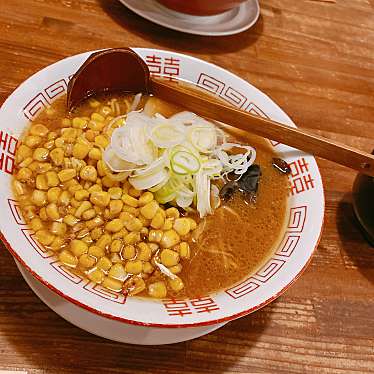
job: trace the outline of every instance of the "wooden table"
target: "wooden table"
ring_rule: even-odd
[[[254,314],[233,322],[205,337],[176,345],[147,347],[118,344],[93,336],[67,323],[51,311],[36,297],[23,280],[8,252],[1,245],[0,256],[0,370],[23,370],[29,373],[194,373],[198,372],[225,373],[355,373],[374,372],[374,250],[364,241],[353,216],[351,204],[351,188],[355,172],[326,161],[318,160],[325,186],[326,200],[325,226],[319,247],[308,269],[297,283],[276,301]],[[183,52],[223,66],[249,81],[273,98],[298,124],[323,135],[369,151],[374,147],[374,0],[338,0],[334,3],[302,0],[261,0],[261,17],[254,28],[235,36],[220,38],[198,37],[167,30],[138,17],[115,0],[1,0],[0,5],[0,46],[2,51],[0,62],[0,103],[25,79],[45,66],[69,55],[98,48],[124,46],[155,47]]]

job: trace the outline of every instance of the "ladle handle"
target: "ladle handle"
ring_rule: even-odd
[[[242,130],[276,141],[306,152],[351,168],[370,176],[374,176],[374,155],[365,152],[343,144],[308,132],[299,128],[293,128],[278,122],[268,119],[253,115],[244,111],[224,104],[219,102],[215,99],[201,94],[196,90],[187,89],[180,85],[162,81],[158,79],[151,78],[152,92],[157,96],[170,102],[181,105],[187,109],[205,117],[225,123]]]

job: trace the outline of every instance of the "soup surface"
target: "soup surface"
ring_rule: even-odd
[[[91,280],[115,291],[136,295],[162,298],[167,296],[192,297],[203,295],[231,286],[256,271],[272,255],[284,225],[288,191],[287,177],[272,167],[273,153],[266,140],[246,134],[229,132],[230,140],[254,146],[257,152],[255,163],[261,166],[261,176],[255,202],[248,203],[238,191],[227,201],[223,201],[213,214],[200,219],[194,210],[184,211],[168,204],[158,204],[152,192],[136,190],[125,178],[117,178],[108,168],[102,158],[103,151],[110,141],[108,125],[115,128],[123,124],[123,119],[113,123],[113,119],[128,112],[135,97],[116,95],[87,100],[69,116],[65,111],[65,97],[57,100],[34,121],[26,131],[16,155],[17,167],[13,182],[14,191],[25,219],[34,231],[41,244],[56,252],[56,256],[72,271],[85,275]],[[151,116],[158,112],[168,118],[182,109],[153,97],[143,96],[137,106]]]

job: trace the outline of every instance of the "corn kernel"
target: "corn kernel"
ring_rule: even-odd
[[[139,251],[137,257],[138,260],[145,261],[145,262],[150,260],[151,256],[151,250],[149,246],[146,243],[142,242],[138,244],[138,247]]]
[[[138,217],[140,212],[139,213],[139,209],[137,208],[132,207],[127,205],[124,205],[122,209],[123,212],[126,212],[131,214],[136,217]]]
[[[72,227],[78,223],[79,221],[79,219],[74,216],[70,214],[66,215],[63,219],[63,222],[67,224],[68,226]]]
[[[36,231],[36,237],[39,242],[43,245],[47,246],[51,244],[52,243],[55,236],[48,231],[43,229]]]
[[[163,232],[160,230],[150,230],[148,235],[148,239],[150,242],[159,243],[161,242],[163,236]]]
[[[48,221],[49,218],[46,212],[46,210],[43,206],[43,208],[41,208],[39,212],[39,217],[42,219],[40,220],[47,221]]]
[[[86,200],[88,199],[90,194],[87,190],[82,189],[77,191],[76,191],[74,195],[74,198],[79,201]]]
[[[139,260],[128,260],[125,266],[125,270],[127,273],[134,274],[139,274],[142,272],[143,266],[142,262]]]
[[[127,275],[127,274],[123,265],[119,263],[115,264],[110,268],[108,275],[113,278],[116,279],[123,281],[126,279]]]
[[[65,243],[64,238],[56,236],[51,244],[50,243],[50,247],[54,252],[59,251],[65,247]]]
[[[88,273],[88,278],[93,282],[97,284],[98,284],[102,283],[105,277],[105,276],[102,270],[98,269],[96,269]]]
[[[133,276],[125,282],[123,286],[123,290],[127,291],[130,296],[136,295],[144,290],[145,290],[146,286],[144,281],[141,277],[137,276]]]
[[[112,290],[116,292],[120,292],[122,290],[123,282],[119,280],[111,278],[112,277],[105,277],[103,283],[102,281],[102,286],[108,289]]]
[[[41,207],[47,204],[47,196],[46,192],[39,190],[34,190],[31,197],[31,201],[36,205],[40,207]]]
[[[155,215],[152,220],[150,226],[155,229],[159,229],[164,225],[165,219],[164,221],[164,216],[160,210],[155,214]]]
[[[79,265],[84,268],[92,268],[94,265],[95,267],[96,261],[97,261],[95,257],[91,256],[90,255],[85,253],[79,257]]]
[[[153,283],[148,286],[148,293],[151,297],[158,298],[165,298],[167,294],[167,291],[165,283],[163,281],[159,281]]]
[[[59,185],[59,179],[57,173],[54,171],[48,171],[46,174],[46,180],[49,188],[50,187],[55,187]]]
[[[61,136],[64,140],[65,142],[69,143],[73,143],[75,140],[77,136],[77,129],[73,128],[63,128],[61,131]]]
[[[138,200],[131,196],[127,194],[124,194],[122,197],[122,201],[127,205],[131,207],[136,208],[138,207]]]
[[[115,240],[113,240],[110,246],[110,251],[113,253],[120,253],[122,251],[123,245],[121,240],[117,239]]]
[[[112,264],[110,260],[105,256],[103,257],[102,257],[98,260],[97,267],[98,268],[106,272],[112,267]]]
[[[143,272],[147,274],[151,274],[154,270],[154,268],[150,262],[145,262],[143,265]]]
[[[165,231],[169,230],[173,228],[173,223],[174,219],[172,218],[168,218],[166,219],[165,220],[163,226],[160,228],[164,231]]]
[[[100,109],[100,113],[105,116],[108,116],[112,111],[112,109],[108,106],[104,106]]]
[[[100,149],[96,148],[93,148],[89,151],[88,156],[89,158],[93,160],[101,160],[102,156],[102,153]]]
[[[105,149],[109,144],[109,141],[106,136],[102,135],[99,135],[95,137],[95,144],[100,147]]]
[[[173,266],[169,267],[169,269],[173,274],[177,274],[181,272],[182,270],[182,266],[179,262],[178,264]]]
[[[178,264],[179,260],[179,254],[175,251],[169,249],[165,249],[161,251],[160,257],[162,264],[168,267],[170,267]]]
[[[70,180],[76,176],[76,170],[74,169],[64,169],[59,172],[58,175],[59,178],[62,183],[66,182]]]
[[[19,165],[20,168],[27,167],[34,162],[35,162],[32,157],[27,157],[29,158],[24,159]]]
[[[99,101],[93,98],[90,98],[88,102],[91,108],[96,108],[100,106],[101,105]]]
[[[154,198],[153,193],[146,191],[140,196],[138,200],[139,204],[139,206],[143,206],[151,202]]]
[[[95,182],[97,178],[97,173],[96,168],[90,165],[86,165],[88,166],[83,167],[80,172],[80,177],[84,180]]]
[[[112,239],[110,234],[104,234],[97,240],[96,245],[97,246],[104,249],[108,247],[111,243]]]
[[[124,221],[125,226],[127,230],[132,231],[140,231],[143,226],[142,223],[139,219],[134,217],[133,219],[127,220]]]
[[[93,245],[89,247],[88,252],[89,255],[93,256],[98,259],[104,256],[105,256],[105,249],[97,246],[95,245]]]
[[[78,218],[81,218],[82,214],[86,211],[92,208],[92,204],[88,201],[84,200],[86,201],[78,202],[78,204],[77,209],[74,215]]]
[[[184,287],[183,281],[178,277],[176,277],[172,279],[168,279],[168,283],[170,287],[173,291],[177,292],[181,291]]]
[[[103,160],[98,160],[97,165],[97,171],[99,176],[102,177],[108,174],[110,171]]]
[[[91,119],[88,123],[88,128],[93,131],[100,132],[102,131],[105,126],[105,123],[103,122],[92,120]],[[95,140],[96,135],[92,138],[95,138],[92,140]]]
[[[74,119],[73,117],[72,124],[73,128],[82,129],[88,128],[87,127],[88,121],[84,119],[79,117],[75,117]]]
[[[180,214],[177,208],[173,207],[166,209],[166,215],[167,217],[176,219],[179,218]]]
[[[49,153],[48,149],[40,147],[38,148],[36,148],[33,153],[33,159],[40,162],[46,161],[48,157]]]
[[[41,124],[35,124],[33,125],[32,125],[30,130],[30,134],[37,136],[43,137],[47,135],[48,131],[49,131],[47,127]]]
[[[41,230],[44,226],[40,218],[38,217],[36,217],[31,219],[30,224],[31,229],[36,232],[36,231]]]
[[[121,213],[123,205],[123,202],[120,200],[111,200],[109,204],[109,208],[110,216],[113,217],[118,215]]]
[[[18,162],[20,162],[28,158],[32,157],[33,153],[32,149],[27,146],[23,144],[21,144],[17,151],[16,156],[17,163]]]
[[[60,148],[54,148],[50,153],[50,157],[53,162],[56,166],[60,166],[63,164],[64,158],[64,151]]]
[[[190,257],[190,247],[188,243],[186,242],[181,242],[179,246],[179,253],[181,258],[185,259],[189,259]]]
[[[51,226],[51,231],[52,233],[61,237],[63,237],[66,233],[67,229],[67,225],[65,223],[61,222],[53,222]]]
[[[88,252],[88,245],[84,242],[80,240],[75,239],[71,241],[70,247],[70,251],[77,257],[79,257],[84,254]]]
[[[122,195],[122,189],[119,187],[112,187],[110,188],[109,188],[108,192],[112,200],[117,200],[121,199]]]
[[[18,172],[16,176],[16,178],[20,180],[21,181],[28,181],[32,178],[32,174],[33,174],[31,170],[27,168],[21,168]]]
[[[134,259],[136,255],[136,250],[134,246],[132,245],[127,245],[123,248],[122,253],[122,257],[129,260],[132,259]]]
[[[48,141],[43,144],[43,148],[45,148],[49,150],[53,148],[55,144],[54,145],[54,140],[50,140]]]
[[[76,143],[73,147],[72,155],[76,158],[82,160],[87,156],[90,150],[90,148],[86,145],[84,145],[80,143]]]
[[[97,191],[99,192],[95,192],[91,193],[90,200],[93,204],[97,205],[100,207],[105,207],[109,204],[110,200],[110,197],[108,193],[103,191]]]
[[[173,227],[176,232],[180,235],[182,236],[187,235],[190,231],[191,228],[190,221],[188,218],[177,218],[174,223]]]
[[[134,244],[140,241],[140,233],[138,232],[129,232],[124,238],[125,245],[126,244]]]
[[[128,232],[124,227],[123,229],[116,233],[113,233],[112,238],[113,240],[118,239],[123,239],[128,233]]]
[[[47,190],[48,188],[47,180],[46,179],[45,175],[41,174],[40,174],[36,176],[35,184],[37,189],[42,190]]]
[[[71,252],[67,250],[63,250],[59,255],[59,260],[64,264],[67,266],[72,267],[76,267],[78,264],[78,260]]]
[[[33,135],[28,135],[24,140],[24,145],[25,143],[28,147],[33,148],[40,144],[42,140],[43,139],[39,136]]]
[[[49,203],[46,207],[46,212],[48,216],[50,219],[55,221],[59,219],[60,217],[60,216],[57,205],[54,203]]]
[[[188,220],[190,221],[190,230],[192,231],[196,229],[197,228],[197,224],[195,220],[189,217],[188,216]]]
[[[87,210],[82,213],[82,218],[85,220],[89,220],[95,217],[96,215],[96,211],[92,208]]]
[[[95,184],[93,185],[90,187],[89,187],[88,191],[90,194],[94,192],[97,192],[102,191],[101,185],[100,187],[98,184]]]
[[[113,219],[113,220],[107,223],[105,227],[106,230],[112,232],[117,232],[121,230],[124,226],[124,223],[119,219]]]
[[[153,219],[159,209],[159,204],[154,200],[153,200],[140,208],[140,212],[145,218],[149,219]]]
[[[109,175],[105,175],[107,176],[102,177],[101,182],[102,180],[102,184],[104,187],[111,188],[118,185],[118,182],[114,181]]]
[[[135,198],[139,198],[141,196],[142,192],[141,190],[138,190],[132,187],[131,187],[128,192],[129,195]]]
[[[104,223],[103,219],[99,216],[96,216],[96,217],[90,220],[86,221],[86,226],[91,230],[104,224]]]

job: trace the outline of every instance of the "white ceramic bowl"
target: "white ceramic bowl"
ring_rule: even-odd
[[[41,282],[51,290],[73,303],[100,316],[141,326],[158,327],[194,327],[212,325],[235,319],[257,310],[277,297],[298,278],[307,265],[319,241],[324,216],[324,199],[321,178],[314,158],[301,152],[273,142],[274,150],[291,165],[292,173],[289,177],[292,189],[289,199],[288,216],[282,239],[272,258],[258,271],[237,284],[218,293],[191,300],[143,300],[113,293],[72,274],[58,262],[54,255],[36,242],[32,231],[24,223],[11,190],[11,176],[17,140],[30,120],[59,96],[66,92],[68,79],[88,57],[88,52],[65,59],[47,67],[34,75],[18,87],[2,106],[0,113],[0,208],[2,214],[0,225],[2,240],[15,258]],[[246,81],[221,68],[195,58],[173,52],[150,49],[134,49],[148,64],[151,72],[172,79],[183,79],[211,92],[242,109],[294,126],[289,117],[270,99]]]

